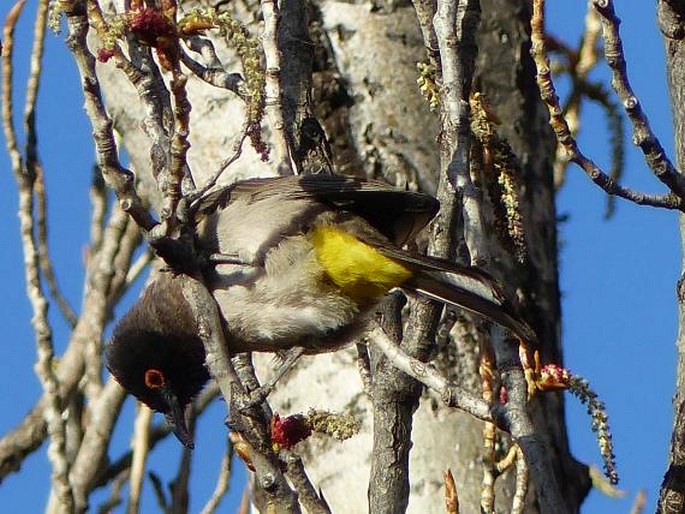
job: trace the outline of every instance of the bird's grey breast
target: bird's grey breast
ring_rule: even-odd
[[[285,237],[301,233],[305,225],[325,208],[310,198],[291,198],[285,195],[275,195],[254,201],[248,196],[239,197],[225,207],[205,217],[198,225],[197,231],[198,239],[203,247],[209,251],[234,256],[246,263],[263,263],[265,255]]]

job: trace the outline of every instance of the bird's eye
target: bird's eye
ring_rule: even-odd
[[[145,384],[148,388],[153,389],[159,389],[165,387],[165,378],[163,373],[159,370],[153,368],[146,370],[144,378]]]

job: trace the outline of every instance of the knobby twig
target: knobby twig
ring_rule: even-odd
[[[466,390],[451,383],[431,365],[410,357],[397,346],[378,325],[370,329],[366,336],[369,342],[379,348],[388,358],[393,365],[402,371],[438,393],[447,406],[462,410],[483,421],[493,421],[489,405]]]
[[[596,65],[599,59],[598,47],[597,43],[600,35],[601,25],[598,19],[596,11],[588,4],[584,30],[579,49],[576,52],[559,44],[559,48],[566,57],[569,66],[568,72],[573,79],[574,86],[565,108],[565,118],[568,124],[571,135],[576,137],[580,128],[580,117],[582,105],[582,96],[575,85],[578,81],[585,81],[590,72]],[[555,188],[559,189],[565,181],[568,164],[568,155],[562,146],[557,143],[554,165],[554,172]]]
[[[281,72],[280,51],[277,40],[279,12],[277,2],[273,0],[261,0],[260,4],[264,20],[264,29],[262,35],[262,42],[266,63],[266,81],[265,85],[266,103],[265,107],[270,121],[276,154],[277,171],[281,175],[293,175],[290,148],[286,134],[286,127],[283,112],[283,101],[280,80]]]
[[[88,49],[87,40],[89,25],[83,1],[74,1],[67,5],[65,11],[69,33],[67,39],[67,44],[74,56],[81,79],[85,101],[85,108],[93,128],[93,139],[96,145],[98,166],[107,184],[115,191],[122,210],[130,215],[143,230],[149,231],[157,225],[149,211],[144,206],[134,187],[134,176],[132,172],[121,165],[112,128],[114,124],[106,112],[98,79],[95,72],[95,59]],[[100,9],[95,9],[93,0],[89,0],[90,14],[97,15]],[[123,70],[128,68],[122,64]]]
[[[494,512],[495,500],[495,483],[498,473],[496,466],[496,428],[493,423],[487,422],[483,424],[483,476],[481,488],[481,512],[489,513]],[[479,373],[481,379],[483,400],[489,404],[493,404],[495,400],[494,381],[494,363],[491,349],[483,343],[480,354]]]
[[[642,151],[648,165],[657,178],[667,186],[671,192],[681,198],[685,197],[685,177],[675,167],[671,162],[657,137],[653,133],[649,122],[641,107],[640,103],[629,83],[622,42],[618,28],[620,22],[615,13],[612,0],[592,0],[602,22],[602,33],[604,40],[604,50],[606,61],[612,72],[612,85],[622,103],[633,129],[633,141]]]
[[[186,275],[178,276],[185,299],[189,305],[198,324],[198,332],[205,346],[206,363],[212,377],[216,380],[223,396],[226,400],[233,418],[238,418],[237,412],[247,397],[247,392],[231,360],[228,349],[225,343],[217,306],[215,301],[202,282]],[[278,512],[299,512],[297,501],[286,481],[276,459],[268,449],[265,425],[248,416],[240,416],[243,433],[247,438],[246,447],[251,449],[249,457],[255,470],[255,477],[262,490],[268,492],[270,501]]]
[[[580,166],[590,179],[608,194],[618,196],[638,204],[685,211],[685,202],[682,195],[685,179],[679,176],[666,157],[660,145],[651,133],[636,98],[628,87],[625,75],[625,65],[620,42],[605,39],[606,45],[612,45],[607,57],[614,72],[614,87],[622,89],[624,107],[634,118],[633,125],[636,132],[636,140],[641,146],[648,162],[659,179],[671,188],[671,192],[660,195],[642,193],[620,186],[580,151],[564,117],[551,76],[549,60],[546,53],[544,35],[544,0],[534,0],[531,21],[532,56],[537,69],[536,77],[541,97],[548,109],[550,116],[550,123],[558,142],[566,151],[570,160]],[[603,11],[607,17],[614,13],[610,0],[597,0],[607,4]],[[613,37],[611,31],[605,28],[605,37]],[[616,78],[623,73],[622,79]]]
[[[35,138],[29,145],[27,152],[27,163],[23,163],[16,145],[16,136],[13,124],[13,106],[12,102],[13,88],[13,69],[12,58],[15,27],[25,2],[19,1],[10,11],[4,26],[3,75],[3,126],[12,164],[12,170],[19,189],[19,210],[20,230],[25,259],[25,271],[27,294],[33,310],[32,322],[35,333],[37,353],[37,361],[34,368],[42,387],[46,400],[42,413],[45,420],[50,440],[47,453],[52,466],[52,475],[51,504],[60,512],[70,512],[73,508],[73,500],[72,489],[69,482],[69,464],[65,451],[66,438],[65,423],[62,417],[62,400],[59,380],[53,368],[54,349],[52,339],[52,330],[47,317],[48,303],[43,291],[40,274],[40,259],[35,237],[34,197],[35,173],[28,167],[29,155],[35,156]],[[45,17],[38,16],[35,32],[45,31]],[[42,52],[42,44],[34,46],[33,52]],[[34,54],[34,59],[38,60],[37,68],[40,68],[40,55]]]
[[[512,501],[512,505],[511,514],[523,514],[525,511],[525,500],[528,490],[529,476],[527,463],[520,448],[516,448],[516,469],[515,492]]]
[[[35,119],[36,113],[36,105],[42,67],[41,63],[43,54],[49,0],[40,0],[35,17],[33,47],[31,52],[29,78],[27,82],[24,112],[24,130],[27,137],[26,148],[26,167],[35,173],[35,180],[37,240],[40,264],[48,288],[64,317],[72,327],[76,324],[77,316],[59,289],[51,260],[49,256],[47,241],[47,219],[46,196],[43,169],[39,161]]]

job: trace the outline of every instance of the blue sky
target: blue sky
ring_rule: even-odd
[[[567,368],[586,377],[608,405],[622,486],[629,492],[625,500],[610,500],[593,491],[582,512],[590,513],[626,513],[638,488],[646,488],[648,496],[647,511],[653,510],[665,465],[672,418],[671,401],[674,385],[676,320],[675,291],[680,255],[676,214],[664,211],[638,207],[619,200],[614,218],[603,220],[606,198],[578,169],[572,168],[558,204],[559,214],[569,218],[560,225],[564,352]],[[88,237],[88,206],[86,202],[93,152],[75,70],[60,36],[48,35],[44,81],[40,96],[38,126],[41,156],[46,168],[52,220],[50,238],[60,282],[67,297],[78,308],[81,296],[83,251]],[[0,257],[0,267],[5,273],[0,323],[5,331],[4,343],[0,345],[0,392],[0,435],[16,425],[38,397],[40,388],[32,369],[35,352],[30,320],[31,312],[26,298],[18,230],[16,190],[6,154],[0,151],[0,239],[5,242]],[[623,36],[632,84],[669,154],[673,156],[672,133],[661,38],[656,28],[655,2],[619,2]],[[37,512],[43,509],[50,481],[45,452],[37,452],[25,462],[22,473],[9,476],[0,487],[0,503],[9,511]],[[583,408],[569,396],[567,416],[573,453],[583,462],[600,464],[597,447]],[[590,107],[585,111],[580,142],[585,153],[607,167],[608,136],[602,111]],[[551,15],[547,26],[572,44],[580,35],[585,1],[547,2]],[[198,445],[195,461],[207,463],[206,479],[193,481],[191,512],[197,511],[212,492],[214,475],[219,464],[221,448]],[[647,169],[639,153],[631,145],[627,157],[624,183],[644,191],[664,191]],[[158,470],[174,469],[179,444],[169,440],[155,455],[151,465]],[[27,54],[30,34],[29,15],[36,1],[28,1],[26,16],[20,25],[16,51],[21,60]],[[225,406],[217,402],[200,426],[199,440],[209,440],[201,432],[216,432]],[[63,349],[69,332],[54,308],[51,313],[58,353]],[[22,91],[27,69],[23,61],[16,71],[18,113],[23,109]],[[123,432],[116,438],[119,449],[127,446]],[[596,78],[608,76],[604,68],[593,73]],[[9,2],[3,2],[0,13],[4,19]],[[127,410],[129,416],[133,408],[129,400]],[[226,503],[237,505],[235,497]]]

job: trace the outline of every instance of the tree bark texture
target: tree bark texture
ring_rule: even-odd
[[[678,281],[677,292],[679,315],[679,330],[676,343],[677,349],[677,373],[676,390],[673,402],[674,406],[674,421],[667,469],[661,487],[657,509],[659,513],[672,514],[685,512],[685,291],[685,271]],[[685,163],[685,8],[681,2],[670,0],[659,0],[658,5],[658,21],[665,41],[667,73],[674,123],[675,145],[678,169],[682,169]],[[680,223],[681,245],[685,240],[685,221],[681,214]]]

